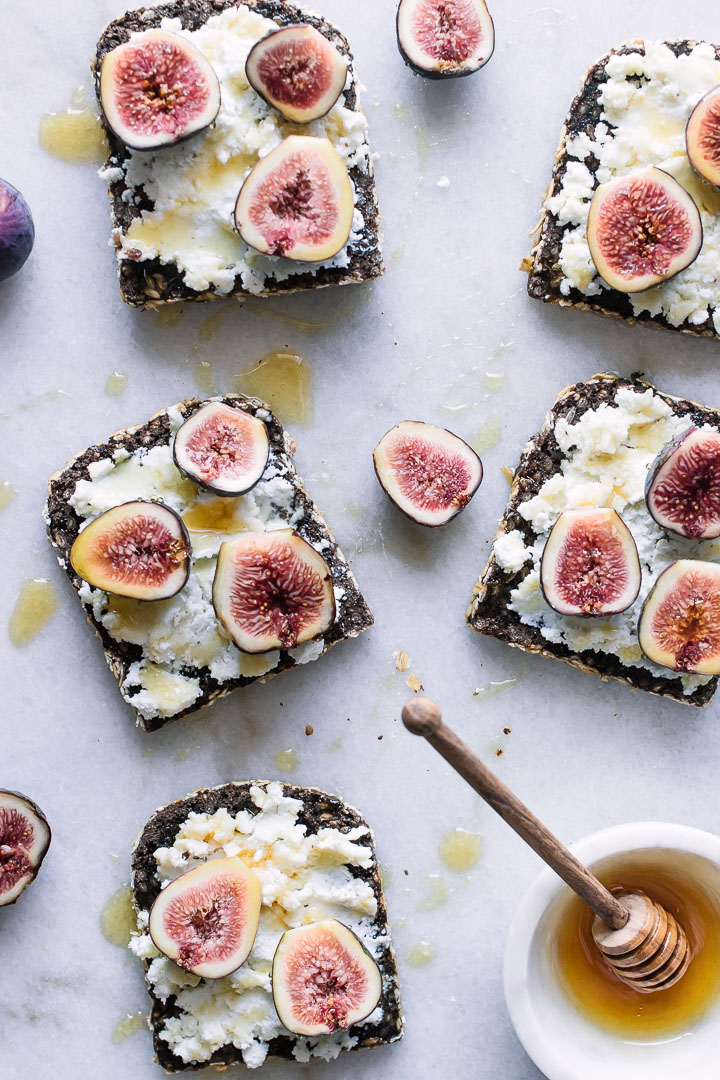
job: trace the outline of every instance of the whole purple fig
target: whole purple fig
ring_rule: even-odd
[[[24,265],[33,248],[35,233],[31,212],[21,193],[9,183],[0,178],[0,281],[10,278]]]

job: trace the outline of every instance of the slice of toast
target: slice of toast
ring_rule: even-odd
[[[264,679],[315,657],[339,642],[352,638],[372,625],[373,618],[331,530],[309,496],[292,462],[294,443],[261,400],[232,394],[218,399],[259,416],[266,422],[271,452],[263,478],[247,496],[221,500],[223,512],[233,503],[241,513],[254,492],[270,499],[280,483],[282,490],[275,513],[278,527],[293,527],[324,556],[332,572],[336,601],[336,621],[322,637],[295,650],[249,657],[224,644],[225,669],[194,661],[192,651],[184,657],[158,656],[157,632],[152,621],[146,633],[136,629],[156,617],[162,622],[163,605],[174,604],[173,632],[184,637],[186,646],[196,632],[190,622],[198,617],[197,598],[191,595],[197,561],[207,569],[208,558],[194,559],[189,582],[172,601],[115,603],[116,615],[110,612],[108,595],[89,588],[74,572],[68,555],[84,521],[96,515],[77,510],[77,485],[91,481],[93,474],[110,474],[129,459],[141,464],[155,448],[169,448],[178,425],[206,402],[190,399],[154,414],[145,424],[122,430],[79,454],[49,480],[49,496],[45,511],[48,534],[59,561],[83,601],[87,616],[102,641],[105,656],[125,699],[135,711],[137,725],[150,732],[260,678]],[[149,668],[156,683],[167,671],[178,684],[180,696],[196,693],[192,702],[173,711],[172,704],[155,708],[145,693]],[[124,488],[117,498],[118,503],[137,497],[162,498],[162,487],[134,495]],[[206,584],[200,602],[207,618],[213,618]],[[185,614],[176,607],[184,601],[196,606]],[[170,453],[163,469],[175,470]],[[190,497],[204,498],[194,487]],[[117,609],[121,611],[120,630],[118,624]]]
[[[367,1021],[350,1029],[340,1049],[359,1049],[392,1043],[402,1037],[403,1022],[397,969],[373,836],[359,812],[337,797],[315,789],[257,781],[228,783],[217,787],[200,789],[157,810],[145,826],[134,847],[131,866],[134,905],[139,913],[147,913],[161,888],[156,850],[173,846],[181,826],[191,812],[211,815],[223,807],[233,816],[240,811],[257,812],[253,793],[281,787],[283,796],[300,800],[302,805],[296,820],[310,836],[322,829],[335,829],[345,834],[358,829],[363,830],[359,843],[371,853],[363,866],[355,863],[333,870],[343,881],[349,877],[367,883],[376,902],[376,913],[363,921],[363,941],[381,970],[383,990],[380,1004]],[[226,1067],[244,1060],[241,1048],[229,1042],[219,1047],[204,1061],[183,1061],[163,1037],[169,1020],[183,1017],[182,1005],[172,993],[163,1000],[154,988],[151,973],[147,980],[152,1003],[150,1022],[158,1062],[168,1072],[208,1066]],[[334,1039],[318,1040],[317,1047],[308,1047],[308,1040],[284,1030],[266,1042],[268,1057],[308,1061],[308,1054],[317,1057],[335,1056]],[[260,1006],[272,1012],[272,1002],[269,993]],[[209,984],[202,981],[197,988],[200,994],[207,992]],[[146,973],[150,970],[152,959],[146,956],[144,962]],[[140,931],[146,927],[146,916],[139,917]],[[280,926],[275,933],[278,941],[283,930]],[[336,916],[342,921],[343,915],[340,910]],[[253,966],[252,953],[248,963]],[[194,993],[192,988],[182,993]]]
[[[659,45],[635,39],[613,50],[589,68],[563,126],[531,253],[521,266],[529,274],[528,292],[531,297],[567,308],[575,308],[621,319],[631,325],[640,324],[714,338],[720,337],[720,293],[717,308],[711,297],[708,301],[705,287],[714,280],[714,253],[718,246],[715,228],[720,201],[711,188],[696,176],[685,158],[683,138],[677,138],[666,162],[665,155],[670,146],[659,141],[656,151],[639,149],[633,167],[656,166],[683,170],[677,174],[700,207],[705,233],[704,245],[697,263],[655,289],[631,295],[606,287],[594,273],[584,236],[584,219],[595,187],[616,175],[613,167],[603,167],[599,155],[603,146],[611,146],[617,129],[606,123],[602,96],[609,79],[608,63],[619,58],[645,55],[647,49],[657,49]],[[585,253],[587,285],[580,287],[563,271],[563,246],[571,235],[578,241],[573,250]],[[675,57],[689,57],[698,45],[713,52],[720,62],[720,47],[691,40],[661,43]],[[704,91],[700,88],[695,95],[686,90],[682,100],[682,115],[672,117],[681,134],[693,107]],[[571,206],[557,206],[570,167],[575,187],[578,177],[582,181]],[[648,77],[629,72],[624,80],[632,97],[626,111],[633,109],[632,88],[641,88]],[[680,97],[669,84],[665,86],[667,102]],[[697,295],[697,305],[685,297]],[[709,81],[708,90],[717,82]]]
[[[680,676],[654,665],[650,668],[625,663],[618,655],[592,648],[575,651],[562,640],[552,641],[542,633],[542,626],[522,621],[519,613],[510,607],[513,591],[534,572],[530,561],[517,568],[507,569],[501,564],[494,550],[474,590],[473,598],[467,613],[468,622],[474,630],[497,638],[525,651],[557,659],[589,673],[689,705],[706,706],[711,702],[718,683],[718,677],[700,679],[689,694]],[[577,423],[585,413],[603,406],[613,406],[618,388],[628,388],[640,393],[650,389],[670,408],[675,417],[687,418],[687,426],[708,424],[720,430],[720,412],[687,400],[660,393],[651,385],[636,378],[628,380],[612,374],[598,374],[586,382],[567,387],[559,396],[547,416],[542,430],[530,439],[523,452],[515,474],[509,499],[494,543],[517,529],[526,545],[532,545],[539,537],[521,513],[522,505],[535,497],[549,479],[561,476],[566,459],[555,438],[558,422]],[[708,543],[687,541],[682,557],[711,558],[718,552],[707,547]],[[643,590],[630,611],[635,619],[652,582],[652,574],[643,563]],[[561,623],[563,616],[555,617],[545,604],[538,609]],[[582,623],[587,627],[596,620],[586,618]],[[660,533],[647,514],[648,524]]]
[[[371,280],[384,273],[374,170],[365,134],[352,158],[349,173],[355,192],[356,219],[361,214],[361,226],[354,227],[345,250],[344,264],[302,268],[303,263],[288,267],[288,260],[283,260],[284,270],[277,278],[266,276],[263,287],[245,288],[238,274],[230,290],[220,292],[213,284],[199,290],[187,284],[183,270],[176,264],[153,258],[136,260],[123,254],[120,240],[143,211],[152,211],[155,205],[142,185],[135,186],[127,180],[127,163],[132,154],[105,124],[110,151],[103,173],[109,182],[112,234],[115,245],[121,296],[128,305],[140,308],[156,308],[165,303],[184,300],[216,300],[231,296],[241,301],[249,295],[270,295]],[[146,7],[128,12],[108,25],[99,40],[93,65],[99,101],[99,75],[102,59],[109,51],[128,40],[132,34],[159,26],[163,20],[179,20],[183,30],[195,31],[229,8],[245,7],[281,27],[295,23],[309,23],[331,41],[349,61],[349,77],[338,104],[356,115],[356,124],[365,125],[364,116],[358,101],[358,85],[348,42],[341,32],[320,16],[282,0],[171,0],[156,7]],[[193,148],[202,149],[203,132],[189,140]],[[267,260],[262,264],[269,269],[273,260]],[[167,148],[160,153],[172,153],[173,148]],[[255,96],[249,87],[246,94]]]

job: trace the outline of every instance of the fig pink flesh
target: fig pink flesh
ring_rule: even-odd
[[[441,63],[459,64],[471,57],[479,50],[483,40],[483,26],[474,0],[419,0],[412,15],[411,27],[416,42],[423,54]]]
[[[35,831],[30,821],[16,809],[12,807],[0,807],[0,899],[23,879],[31,875],[34,869],[28,854],[35,840]]]
[[[596,615],[623,611],[635,600],[640,587],[641,575],[637,550],[628,529],[614,511],[603,508],[596,510],[565,511],[557,520],[546,544],[541,565],[542,586],[548,603],[563,614]]]
[[[173,571],[186,562],[188,553],[185,542],[155,514],[138,508],[134,513],[119,518],[113,524],[97,529],[89,542],[84,558],[85,563],[95,575],[101,575],[104,582],[116,582],[126,588],[137,589],[161,586],[168,576],[169,569]],[[82,544],[83,532],[76,542]]]
[[[713,673],[720,671],[720,566],[691,560],[683,560],[672,565],[660,575],[647,601],[640,620],[639,633],[641,646],[650,659],[683,672],[702,671]]]
[[[277,102],[299,108],[307,108],[323,97],[331,89],[334,79],[330,42],[325,49],[315,40],[311,45],[297,39],[284,40],[265,48],[257,66],[257,72],[268,92]]]
[[[226,874],[214,876],[211,881],[181,892],[168,903],[162,914],[164,932],[171,940],[182,941],[176,963],[185,968],[195,968],[204,964],[222,965],[237,953],[237,942],[243,939],[247,921],[247,885],[244,879],[235,875]]]
[[[702,176],[715,185],[720,184],[720,92],[714,90],[700,101],[691,115],[687,129],[687,149],[691,163]]]
[[[324,632],[334,620],[335,606],[330,570],[322,557],[307,542],[289,529],[262,534],[249,533],[221,546],[213,588],[213,601],[218,617],[241,649],[259,652],[277,648],[291,648]]]
[[[115,105],[121,119],[128,128],[144,136],[167,134],[174,138],[179,138],[191,122],[200,116],[208,106],[212,90],[204,73],[180,43],[156,39],[125,46],[113,72],[113,86]]]
[[[289,996],[293,1003],[294,1018],[306,1027],[326,1027],[329,1032],[348,1028],[348,1014],[362,1006],[368,991],[368,977],[364,968],[331,930],[316,926],[312,932],[294,942],[286,961],[283,976]]]
[[[380,471],[380,477],[389,494],[406,512],[422,521],[433,516],[443,517],[445,511],[451,516],[466,506],[477,488],[482,472],[475,455],[458,437],[439,429],[416,422],[406,422],[389,432],[383,439],[376,450],[376,466]]]
[[[249,208],[249,219],[252,225],[266,240],[269,254],[283,256],[299,243],[312,246],[321,246],[331,239],[338,225],[338,210],[333,179],[326,165],[317,155],[297,150],[286,158],[260,185],[257,196]]]
[[[597,270],[607,284],[616,290],[627,293],[641,292],[672,277],[689,266],[698,257],[703,241],[703,226],[698,208],[688,191],[672,176],[655,166],[624,176],[614,178],[596,189],[589,208],[586,233],[589,249]]]
[[[215,402],[202,407],[183,424],[177,433],[174,450],[177,464],[196,481],[232,493],[235,488],[239,494],[250,489],[260,478],[267,462],[269,447],[267,431],[262,421],[240,409],[234,408]]]
[[[652,514],[660,524],[689,537],[716,536],[720,531],[720,433],[694,430],[689,432],[658,470],[650,486],[648,500]]]

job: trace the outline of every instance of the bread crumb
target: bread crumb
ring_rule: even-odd
[[[305,728],[305,735],[307,736],[311,736],[314,732],[314,730],[313,726],[308,724]]]
[[[506,479],[509,485],[512,486],[514,476],[513,472],[510,468],[506,466],[502,466],[500,470]]]
[[[410,658],[408,654],[402,650],[398,650],[393,653],[395,661],[395,666],[397,671],[402,672],[406,671],[410,664]]]
[[[422,682],[415,674],[411,673],[408,677],[406,681],[407,686],[416,694],[424,689]]]
[[[508,735],[509,734],[511,733],[511,729],[509,727],[505,727],[503,730],[504,734]]]

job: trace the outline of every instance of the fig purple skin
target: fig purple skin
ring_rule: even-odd
[[[20,192],[6,181],[0,179],[0,281],[7,280],[20,270],[28,258],[33,248],[35,233],[33,219],[29,208]]]

